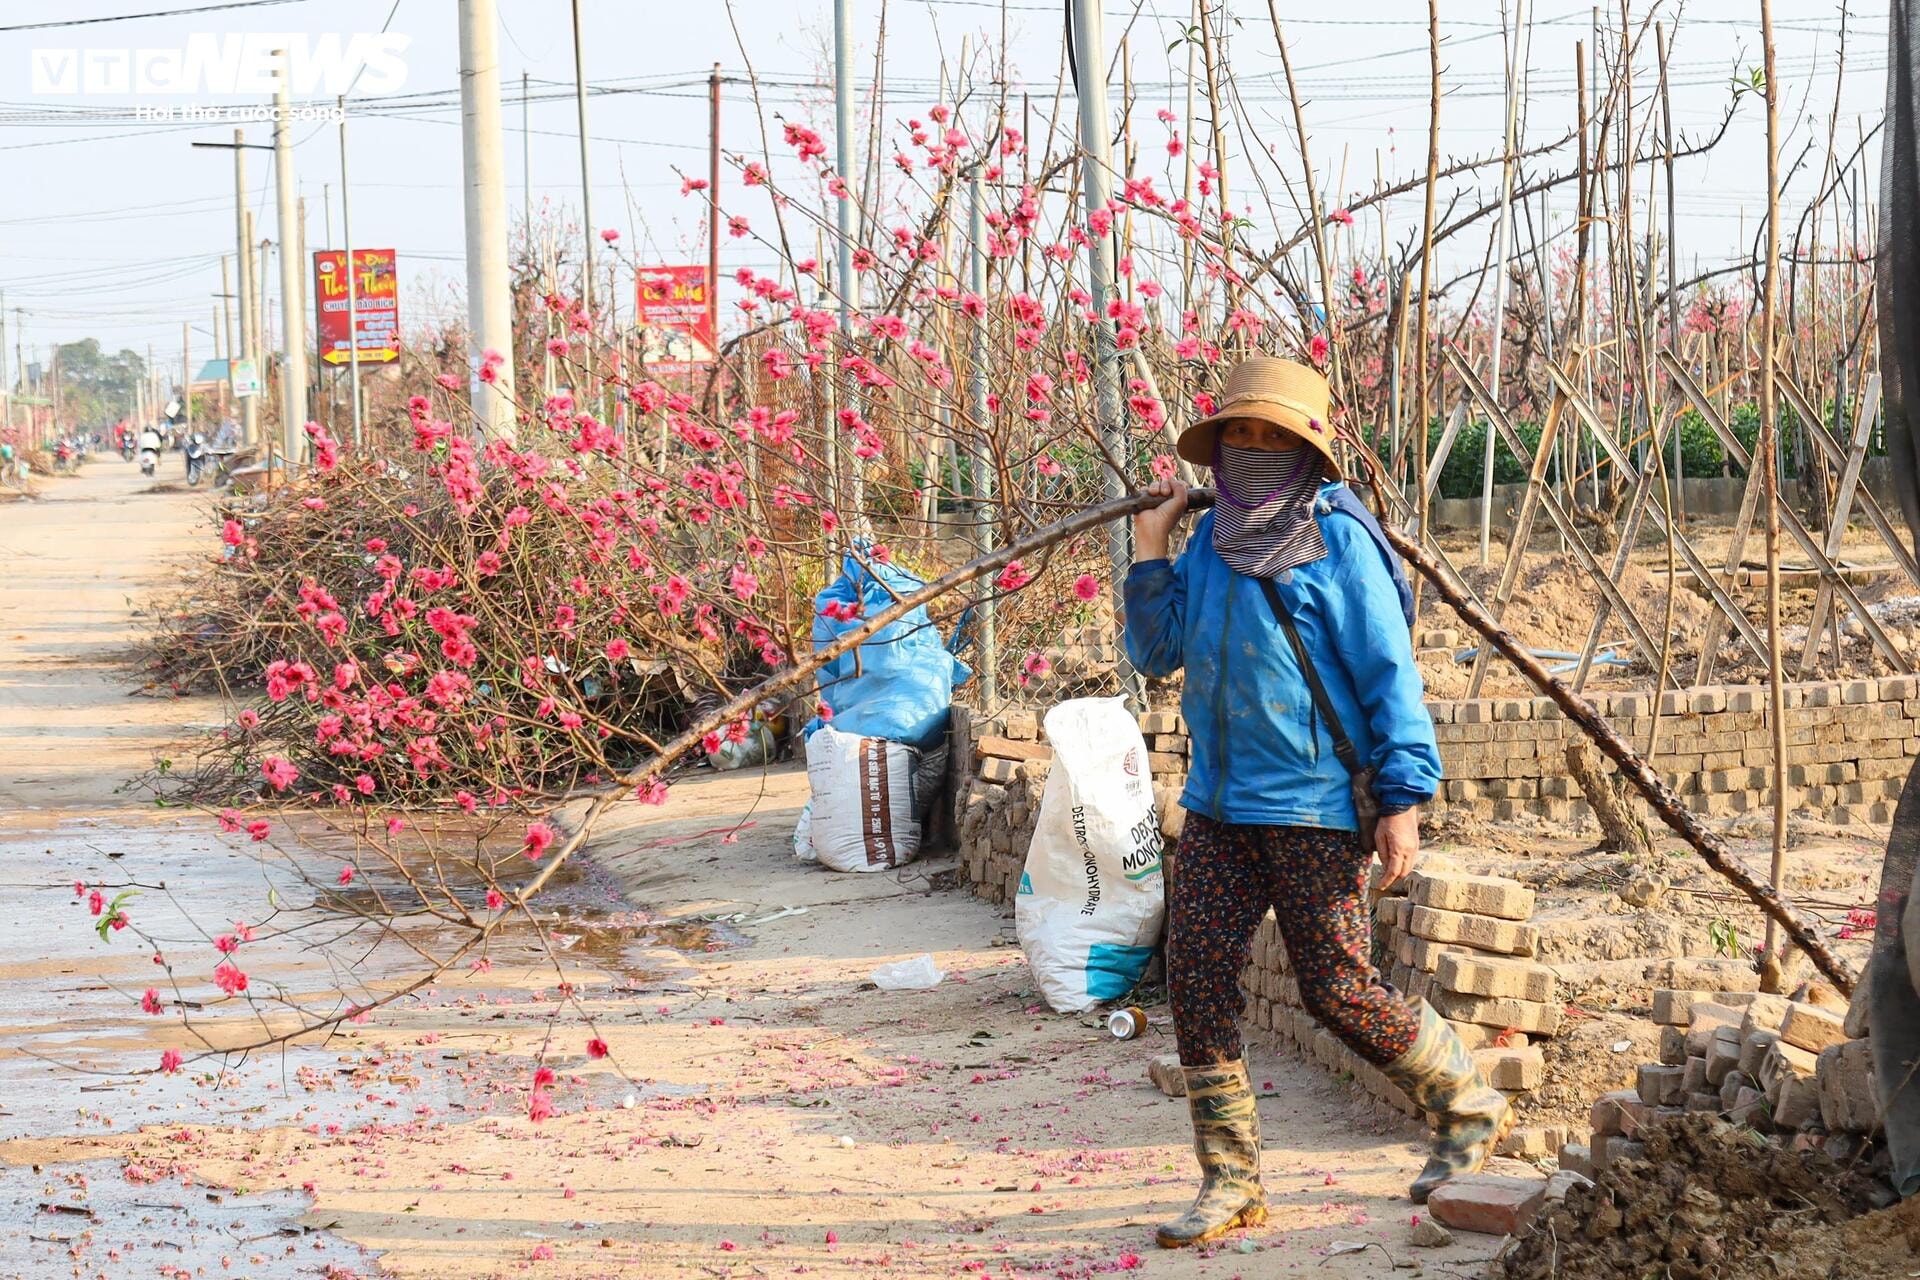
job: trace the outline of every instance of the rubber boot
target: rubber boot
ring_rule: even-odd
[[[1165,1249],[1209,1242],[1239,1228],[1258,1226],[1266,1221],[1267,1210],[1259,1173],[1259,1118],[1250,1079],[1243,1059],[1227,1063],[1183,1068],[1196,1151],[1203,1177],[1198,1197],[1184,1215],[1158,1229],[1157,1241]]]
[[[1413,1002],[1420,1015],[1420,1028],[1414,1046],[1404,1055],[1384,1068],[1385,1074],[1418,1106],[1428,1113],[1433,1132],[1430,1158],[1410,1189],[1411,1200],[1424,1204],[1434,1188],[1451,1178],[1480,1171],[1513,1125],[1515,1117],[1505,1097],[1488,1084],[1454,1029],[1425,1001]]]

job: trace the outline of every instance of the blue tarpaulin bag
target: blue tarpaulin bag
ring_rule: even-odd
[[[819,671],[820,697],[832,710],[832,726],[843,733],[887,739],[924,749],[939,745],[946,731],[953,688],[970,677],[971,669],[953,655],[923,605],[885,627],[855,649],[832,660]],[[851,553],[844,558],[842,574],[816,596],[811,642],[818,651],[925,584],[921,578],[899,566],[866,562]],[[857,617],[829,618],[824,611],[831,605],[860,607]],[[826,722],[817,717],[806,726],[809,736]]]

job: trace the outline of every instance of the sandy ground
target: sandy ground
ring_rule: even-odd
[[[215,716],[210,705],[130,699],[110,667],[138,604],[201,519],[191,495],[138,495],[138,475],[110,461],[49,487],[50,501],[0,507],[0,547],[13,556],[0,596],[0,793],[8,901],[0,930],[0,1272],[25,1276],[595,1276],[1076,1277],[1127,1271],[1164,1277],[1379,1276],[1412,1259],[1443,1274],[1476,1275],[1495,1242],[1477,1236],[1443,1252],[1412,1252],[1404,1187],[1420,1160],[1411,1129],[1376,1131],[1337,1084],[1309,1064],[1256,1048],[1273,1221],[1207,1253],[1161,1253],[1151,1227],[1185,1206],[1194,1176],[1184,1107],[1146,1082],[1146,1060],[1172,1047],[1161,1006],[1146,1041],[1113,1042],[1092,1018],[1059,1018],[1039,1005],[1007,918],[952,887],[951,865],[930,861],[887,876],[842,877],[794,862],[788,835],[806,787],[799,771],[691,778],[659,809],[622,805],[593,842],[594,864],[558,891],[550,923],[564,950],[557,968],[536,958],[533,938],[508,939],[489,972],[450,979],[327,1042],[243,1058],[213,1054],[178,1017],[144,1018],[135,1008],[145,962],[123,937],[96,938],[71,882],[148,885],[131,908],[183,969],[211,969],[211,933],[284,905],[245,955],[256,991],[340,999],[383,988],[408,970],[392,946],[313,945],[312,921],[285,906],[296,886],[261,848],[227,844],[208,822],[115,791],[172,733]],[[931,992],[881,992],[867,981],[876,964],[925,952],[948,976]],[[257,1011],[231,1001],[195,1017],[216,1044],[245,1037]],[[553,1119],[527,1119],[528,1090],[537,1061],[558,1072]],[[166,1046],[190,1057],[178,1076],[150,1071]],[[570,983],[594,1030],[558,1004],[559,982]],[[590,1061],[585,1041],[597,1031],[611,1055]]]
[[[1509,605],[1494,612],[1523,645],[1574,657],[1583,650],[1595,617],[1598,594],[1585,570],[1565,551],[1548,521],[1539,518]],[[1668,626],[1669,581],[1666,543],[1648,521],[1618,585],[1656,647],[1672,637],[1668,657],[1682,684],[1695,682],[1706,618],[1718,611],[1679,559],[1672,593],[1674,613]],[[1914,625],[1920,598],[1873,527],[1858,515],[1846,533],[1840,557],[1858,594],[1903,653],[1920,653],[1920,629]],[[1791,678],[1796,678],[1818,583],[1797,543],[1786,537],[1782,553],[1782,625]],[[1601,646],[1622,663],[1601,663],[1589,674],[1588,690],[1642,690],[1649,686],[1659,655],[1641,655],[1619,614],[1611,614],[1600,635]],[[1442,531],[1440,544],[1483,601],[1492,607],[1508,556],[1504,539],[1496,538],[1488,567],[1479,565],[1477,542],[1466,532]],[[1764,628],[1763,539],[1757,524],[1744,543],[1742,571],[1731,593],[1756,628]],[[1805,678],[1832,678],[1842,670],[1855,677],[1885,672],[1855,621],[1848,629],[1845,663],[1836,668],[1830,641],[1823,637],[1815,665]],[[1729,684],[1765,680],[1765,660],[1734,636],[1723,636],[1710,682]],[[1685,534],[1703,562],[1717,571],[1724,568],[1734,522],[1730,517],[1691,521]],[[1421,666],[1431,696],[1465,697],[1469,665],[1428,653]],[[1420,620],[1421,630],[1452,630],[1459,636],[1455,654],[1468,651],[1476,641],[1438,598],[1428,593]],[[1533,696],[1532,685],[1503,662],[1494,662],[1482,687],[1486,694]],[[1574,663],[1549,655],[1547,666],[1571,673]],[[1598,556],[1603,564],[1611,564],[1610,552]],[[1852,617],[1843,607],[1842,625]]]

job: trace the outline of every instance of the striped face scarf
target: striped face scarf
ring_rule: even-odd
[[[1216,445],[1213,470],[1219,496],[1212,533],[1215,549],[1232,569],[1249,576],[1270,579],[1289,569],[1320,559],[1327,552],[1312,509],[1320,483],[1321,457],[1315,450],[1304,446],[1283,452]]]

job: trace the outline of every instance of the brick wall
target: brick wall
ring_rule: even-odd
[[[1375,960],[1399,988],[1435,1000],[1510,1097],[1520,1097],[1541,1081],[1541,1054],[1527,1039],[1553,1036],[1557,1011],[1551,971],[1531,964],[1531,892],[1505,881],[1467,887],[1515,899],[1498,909],[1440,900],[1419,887],[1424,881],[1479,881],[1437,870],[1400,886],[1376,905]],[[1920,685],[1912,676],[1787,686],[1790,803],[1836,822],[1887,822],[1920,739]],[[1447,780],[1436,802],[1503,819],[1529,812],[1556,821],[1586,813],[1565,771],[1564,746],[1577,731],[1547,698],[1431,702]],[[951,727],[955,825],[964,874],[976,895],[1012,907],[1052,758],[1035,711],[1020,708],[987,718],[956,706]],[[1766,689],[1711,687],[1667,693],[1662,702],[1657,764],[1689,806],[1710,816],[1768,808],[1770,737],[1763,724]],[[1250,1031],[1288,1042],[1388,1110],[1411,1111],[1403,1095],[1308,1016],[1271,914],[1254,938],[1251,962],[1242,977]],[[1177,713],[1157,710],[1142,716],[1163,830],[1174,838],[1184,815],[1177,802],[1187,769],[1188,741]],[[1820,1108],[1863,1132],[1873,1126],[1857,1102],[1860,1040],[1829,1050],[1803,1083]],[[1621,735],[1643,747],[1652,721],[1652,699],[1638,693],[1590,698]],[[1717,989],[1730,983],[1720,961],[1671,961],[1655,985]],[[1502,1147],[1509,1154],[1543,1157],[1586,1135],[1547,1127],[1522,1127]],[[1611,1130],[1595,1121],[1595,1137],[1578,1149],[1600,1164],[1612,1150]],[[1655,1066],[1688,1064],[1684,1045]],[[1517,1028],[1497,1046],[1488,1037],[1494,1028]],[[1654,1071],[1640,1090],[1665,1089]]]
[[[1888,823],[1914,755],[1920,754],[1920,681],[1908,675],[1877,679],[1787,685],[1788,807],[1839,824]],[[1590,813],[1565,767],[1564,748],[1581,734],[1546,697],[1429,702],[1446,777],[1433,807],[1459,808],[1496,821],[1531,815],[1561,823]],[[963,853],[985,838],[974,883],[999,902],[1007,869],[1016,881],[1051,756],[1034,710],[1018,709],[987,719],[956,707],[953,743],[957,829]],[[1662,695],[1656,768],[1690,808],[1704,815],[1721,817],[1770,808],[1771,736],[1765,725],[1766,689],[1762,686],[1715,687],[1669,691]],[[1185,726],[1177,711],[1159,710],[1141,716],[1159,806],[1171,836],[1179,829],[1177,798],[1186,780],[1189,750]],[[1589,698],[1617,731],[1643,752],[1653,723],[1653,697],[1643,693],[1599,693]]]
[[[1017,890],[1053,753],[1040,739],[1037,712],[1023,709],[1009,710],[993,718],[980,717],[967,707],[952,708],[949,767],[953,782],[954,827],[965,876],[973,893],[993,903],[1010,906]]]
[[[1789,808],[1810,811],[1834,823],[1888,822],[1920,741],[1920,682],[1911,676],[1791,685],[1785,689],[1790,760],[1787,775]],[[1430,703],[1446,778],[1436,802],[1502,821],[1529,813],[1558,822],[1589,812],[1565,768],[1564,750],[1580,733],[1548,698],[1468,700]],[[1658,750],[1652,762],[1690,808],[1707,816],[1724,816],[1771,807],[1771,735],[1765,724],[1766,688],[1759,686],[1693,688],[1661,694]],[[1653,724],[1653,695],[1615,693],[1590,698],[1616,731],[1643,751]]]

